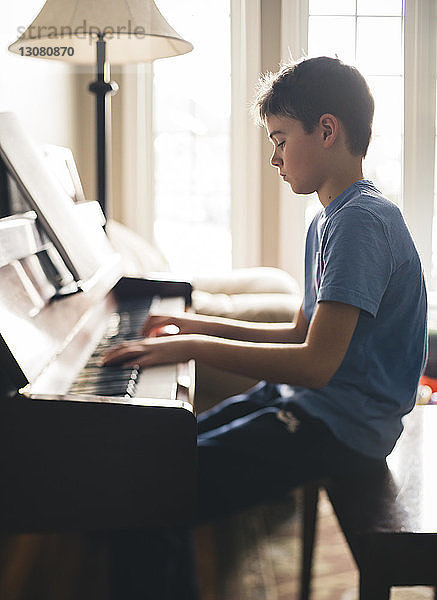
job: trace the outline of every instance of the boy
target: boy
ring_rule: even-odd
[[[322,208],[313,220],[307,235],[305,262],[305,297],[294,324],[255,324],[188,314],[183,316],[152,315],[143,327],[144,340],[125,344],[108,352],[106,362],[132,362],[145,366],[195,359],[216,367],[265,380],[246,394],[227,400],[199,417],[198,453],[199,461],[199,519],[211,518],[285,492],[306,481],[323,476],[342,475],[374,467],[388,456],[402,430],[401,417],[412,409],[426,354],[426,291],[419,257],[399,210],[381,195],[371,182],[363,179],[362,164],[370,139],[374,102],[366,83],[357,70],[334,58],[320,57],[301,61],[263,79],[254,107],[273,144],[272,165],[297,194],[317,192]],[[178,336],[147,338],[155,330],[169,324],[178,326]]]

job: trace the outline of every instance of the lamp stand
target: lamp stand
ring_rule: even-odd
[[[106,42],[103,35],[99,34],[96,44],[97,66],[97,79],[89,85],[89,91],[95,94],[96,100],[96,144],[97,166],[97,199],[106,218],[107,216],[107,199],[108,179],[107,158],[109,155],[110,144],[111,114],[110,97],[118,91],[118,85],[114,82],[106,81],[105,71],[106,55]]]

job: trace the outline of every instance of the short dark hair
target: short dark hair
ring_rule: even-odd
[[[345,64],[339,59],[327,57],[304,59],[296,63],[283,65],[277,73],[268,73],[261,76],[258,85],[258,91],[253,106],[255,117],[259,124],[265,125],[266,119],[269,115],[284,116],[299,120],[308,134],[312,133],[324,113],[330,113],[340,119],[346,131],[349,150],[354,155],[365,156],[370,141],[374,108],[374,101],[365,79],[355,67]]]

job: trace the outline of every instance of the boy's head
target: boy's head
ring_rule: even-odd
[[[294,64],[283,66],[277,73],[264,75],[260,81],[258,93],[254,103],[254,110],[259,122],[264,125],[269,116],[288,117],[300,121],[306,133],[311,134],[318,124],[320,117],[328,112],[340,120],[345,130],[348,147],[352,155],[365,157],[371,136],[374,102],[366,81],[356,68],[345,64],[338,59],[326,57],[305,59]]]

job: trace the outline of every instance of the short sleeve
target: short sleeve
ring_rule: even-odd
[[[320,284],[316,301],[335,301],[353,305],[368,312],[375,317],[393,270],[393,259],[383,222],[369,211],[360,207],[350,207],[339,211],[324,232],[320,256]]]

